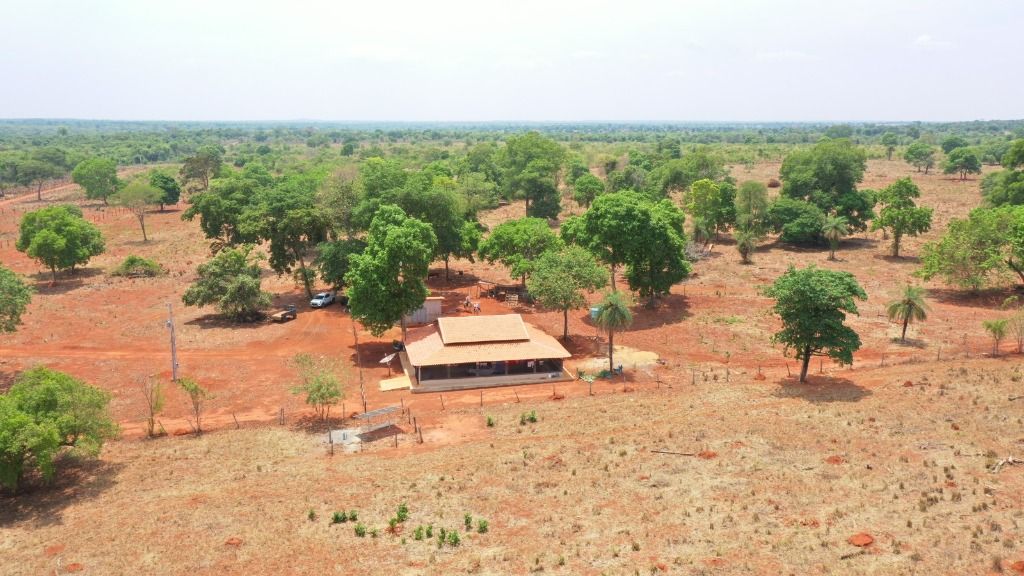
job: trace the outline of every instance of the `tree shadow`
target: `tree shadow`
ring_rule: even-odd
[[[347,346],[351,352],[349,356],[349,360],[353,366],[364,368],[387,368],[386,364],[381,364],[380,360],[387,356],[398,352],[391,342],[379,341],[359,342],[359,354],[357,355],[354,344]],[[401,364],[397,357],[391,361],[391,370],[393,375],[401,375],[402,371]]]
[[[269,317],[263,313],[259,319],[250,322],[246,322],[231,319],[223,315],[216,313],[211,313],[200,316],[184,322],[185,325],[197,327],[201,329],[219,329],[223,328],[238,329],[255,329],[263,326],[270,322]]]
[[[480,278],[472,272],[450,268],[448,279],[446,281],[444,267],[438,268],[431,268],[428,273],[427,284],[431,289],[442,291],[468,287],[476,285]]]
[[[35,287],[36,293],[41,295],[52,294],[62,294],[76,290],[85,285],[87,280],[95,277],[104,275],[104,271],[99,268],[84,268],[82,269],[77,269],[73,272],[58,272],[56,284],[51,285],[52,275],[48,272],[38,272],[27,276],[35,282]]]
[[[656,299],[654,308],[648,307],[646,298],[632,307],[633,323],[626,332],[636,330],[644,330],[679,323],[692,316],[690,311],[688,298],[681,294],[672,293]],[[583,323],[595,329],[599,328],[588,312],[583,318]]]
[[[28,482],[18,494],[13,494],[0,490],[0,527],[7,526],[23,522],[31,522],[37,527],[62,524],[62,511],[67,507],[82,499],[93,498],[115,485],[117,477],[125,464],[107,462],[97,459],[82,459],[66,457],[59,460],[53,483],[48,485],[39,482],[37,478],[29,478]]]
[[[919,257],[915,256],[892,256],[888,254],[875,254],[872,258],[883,261],[887,263],[900,265],[901,264],[907,264],[915,266],[921,263]]]
[[[926,349],[928,345],[926,341],[922,339],[909,337],[902,341],[898,337],[891,340],[892,345],[904,348],[912,348],[920,350]]]
[[[809,376],[806,383],[799,383],[795,376],[778,380],[779,387],[771,394],[778,398],[800,398],[812,403],[857,402],[872,394],[869,390],[848,379],[821,375]]]
[[[993,288],[974,292],[967,290],[948,288],[928,288],[928,296],[938,302],[955,306],[997,310],[1001,309],[1004,302],[1008,297],[1021,294],[1023,287],[1017,286],[1011,288]]]

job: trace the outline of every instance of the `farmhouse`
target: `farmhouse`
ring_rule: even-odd
[[[433,392],[445,390],[511,385],[571,379],[563,370],[563,360],[572,356],[556,339],[522,320],[518,314],[484,316],[442,317],[432,324],[409,330],[403,363],[408,363],[408,372],[414,377],[413,392]]]

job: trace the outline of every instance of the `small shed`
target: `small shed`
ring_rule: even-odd
[[[444,298],[440,296],[431,296],[427,297],[422,307],[410,314],[405,316],[404,320],[406,325],[423,325],[430,324],[437,320],[442,314],[442,305]]]

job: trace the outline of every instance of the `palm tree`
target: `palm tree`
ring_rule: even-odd
[[[831,216],[826,218],[821,230],[822,235],[830,243],[830,253],[829,260],[835,260],[835,251],[841,239],[849,234],[849,228],[847,220],[844,216]]]
[[[632,314],[629,308],[630,304],[628,297],[621,292],[615,291],[606,295],[599,305],[595,322],[601,330],[608,333],[609,371],[614,372],[613,349],[614,333],[627,328],[632,325],[633,319]]]
[[[902,331],[900,341],[905,342],[907,328],[912,321],[920,322],[926,319],[929,308],[924,299],[924,289],[920,287],[907,286],[901,298],[890,302],[887,307],[887,313],[889,320],[902,322]]]
[[[736,248],[741,256],[742,264],[750,264],[751,260],[750,256],[756,249],[758,238],[757,234],[751,230],[738,230],[735,235]]]

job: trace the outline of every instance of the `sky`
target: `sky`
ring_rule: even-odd
[[[127,120],[257,121],[280,120],[375,121],[942,121],[1024,118],[1024,2],[1017,0],[813,0],[539,1],[237,0],[0,0],[0,118],[74,118]]]

